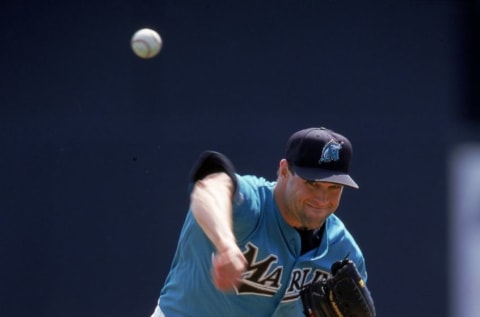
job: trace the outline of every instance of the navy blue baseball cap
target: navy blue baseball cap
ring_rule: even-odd
[[[298,131],[291,135],[287,142],[286,159],[297,175],[306,180],[336,183],[355,188],[359,188],[356,182],[350,177],[349,172],[352,154],[352,146],[349,140],[345,136],[323,127],[319,128],[310,128]]]

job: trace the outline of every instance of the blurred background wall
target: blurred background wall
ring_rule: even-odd
[[[188,172],[200,152],[212,148],[230,156],[240,173],[254,173],[273,180],[288,136],[299,128],[324,125],[348,136],[355,147],[352,174],[360,185],[359,191],[346,190],[338,213],[355,237],[366,255],[370,286],[380,317],[428,316],[477,317],[474,313],[456,314],[449,291],[457,262],[449,260],[449,252],[460,246],[449,243],[452,203],[449,177],[451,152],[458,144],[479,142],[479,11],[478,2],[449,0],[327,1],[297,1],[125,0],[89,2],[9,0],[0,3],[0,146],[0,316],[116,316],[150,316],[169,268],[188,203]],[[164,41],[163,51],[152,60],[141,60],[133,54],[128,43],[133,33],[144,26],[158,30]]]

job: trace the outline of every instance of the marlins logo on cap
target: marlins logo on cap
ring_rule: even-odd
[[[352,147],[350,141],[344,136],[331,130],[323,128],[309,128],[295,132],[289,139],[287,143],[286,159],[296,174],[305,179],[315,181],[331,182],[341,184],[355,188],[359,188],[357,184],[349,175],[349,171],[352,153]]]
[[[333,161],[338,161],[339,159],[339,152],[342,147],[342,145],[341,144],[336,142],[332,139],[323,148],[321,157],[319,161],[319,163],[327,163]]]

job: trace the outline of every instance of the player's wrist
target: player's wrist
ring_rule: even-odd
[[[217,254],[219,254],[227,252],[231,252],[232,250],[239,249],[238,245],[236,244],[235,240],[232,235],[232,238],[228,239],[223,239],[216,244],[216,250]]]

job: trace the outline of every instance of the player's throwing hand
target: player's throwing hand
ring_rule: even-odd
[[[247,262],[243,254],[236,244],[231,246],[215,254],[213,258],[212,278],[215,286],[222,291],[230,291],[240,283],[240,279],[247,266]]]

